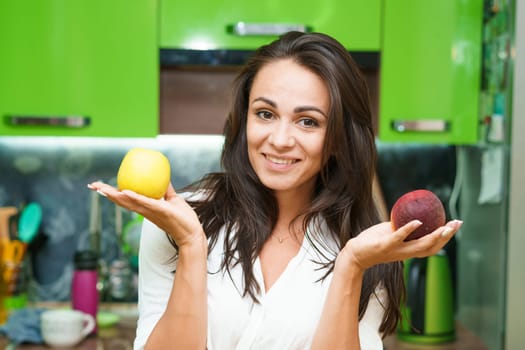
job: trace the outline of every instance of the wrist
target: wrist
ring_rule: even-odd
[[[193,235],[185,241],[178,244],[178,252],[180,257],[187,255],[202,255],[207,256],[208,246],[208,242],[203,232],[197,233]]]
[[[345,277],[345,279],[361,279],[363,276],[366,269],[360,265],[356,259],[350,254],[343,249],[340,253],[336,259],[334,269],[334,274],[341,275]]]

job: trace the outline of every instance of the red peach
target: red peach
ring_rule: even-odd
[[[433,192],[423,189],[419,189],[407,193],[401,196],[395,203],[392,208],[390,215],[392,226],[396,230],[411,221],[416,219],[421,221],[422,225],[415,230],[405,239],[406,241],[416,239],[432,232],[441,226],[445,225],[446,221],[446,217],[445,210],[441,201]]]

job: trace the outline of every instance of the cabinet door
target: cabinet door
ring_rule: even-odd
[[[380,27],[381,11],[380,0],[335,0],[313,1],[296,0],[278,1],[230,0],[217,1],[213,0],[195,0],[191,1],[173,0],[161,0],[161,48],[184,49],[229,49],[248,50],[256,48],[276,38],[280,33],[294,29],[322,32],[333,36],[343,43],[348,49],[356,51],[378,51],[380,47]]]
[[[0,135],[135,136],[154,136],[158,134],[158,85],[157,0],[134,1],[118,0],[81,0],[67,1],[57,0],[35,1],[1,0],[0,5],[0,41],[2,50],[0,64]]]
[[[379,115],[380,121],[379,139],[383,141],[465,144],[477,143],[478,138],[478,104],[480,88],[482,17],[483,0],[431,0],[427,1],[411,0],[389,0],[384,2],[383,45],[381,54]]]

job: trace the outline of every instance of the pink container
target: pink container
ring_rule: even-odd
[[[80,251],[75,254],[74,260],[75,266],[75,270],[73,275],[71,291],[72,308],[89,314],[93,316],[96,321],[99,297],[97,287],[97,255],[91,251]],[[91,334],[97,333],[97,328],[96,325]]]

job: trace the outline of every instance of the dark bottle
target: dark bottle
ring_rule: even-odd
[[[75,268],[72,281],[71,297],[72,301],[72,308],[83,312],[92,315],[95,320],[97,315],[99,297],[97,287],[97,264],[98,258],[96,253],[92,251],[87,250],[75,252],[74,263]],[[97,327],[95,327],[92,333],[97,333]]]

